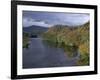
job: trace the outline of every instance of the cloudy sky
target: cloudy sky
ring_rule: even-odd
[[[85,14],[75,13],[68,13],[62,12],[64,13],[60,12],[44,12],[30,11],[23,11],[23,27],[27,27],[32,25],[36,25],[46,27],[52,27],[50,26],[59,24],[72,26],[81,25],[89,21],[90,17],[89,14]]]

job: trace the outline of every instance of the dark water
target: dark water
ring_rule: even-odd
[[[63,49],[54,47],[51,47],[43,43],[42,39],[40,38],[31,38],[31,39],[30,43],[29,48],[24,48],[23,51],[23,68],[38,68],[53,67],[57,67],[72,66],[76,66],[76,63],[79,58],[79,55],[74,56],[76,57],[70,58],[68,57],[66,53],[65,53]]]

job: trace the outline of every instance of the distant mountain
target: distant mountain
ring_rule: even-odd
[[[28,27],[23,27],[23,32],[31,33],[34,32],[44,32],[48,30],[48,28],[40,26],[33,25]]]

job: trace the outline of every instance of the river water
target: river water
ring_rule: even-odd
[[[23,48],[23,68],[39,68],[54,67],[59,67],[72,66],[76,66],[76,63],[79,58],[79,56],[76,56],[70,59],[67,55],[63,50],[62,48],[50,47],[49,46],[44,44],[41,38],[31,38],[31,39],[30,43],[29,48]]]

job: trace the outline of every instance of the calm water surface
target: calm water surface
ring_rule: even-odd
[[[43,43],[42,39],[40,38],[31,38],[31,39],[30,43],[29,48],[23,48],[23,68],[38,68],[53,67],[57,67],[72,66],[76,66],[76,63],[79,58],[79,57],[77,54],[75,57],[71,58],[68,57],[66,53],[65,53],[63,49],[54,47],[51,47]]]

